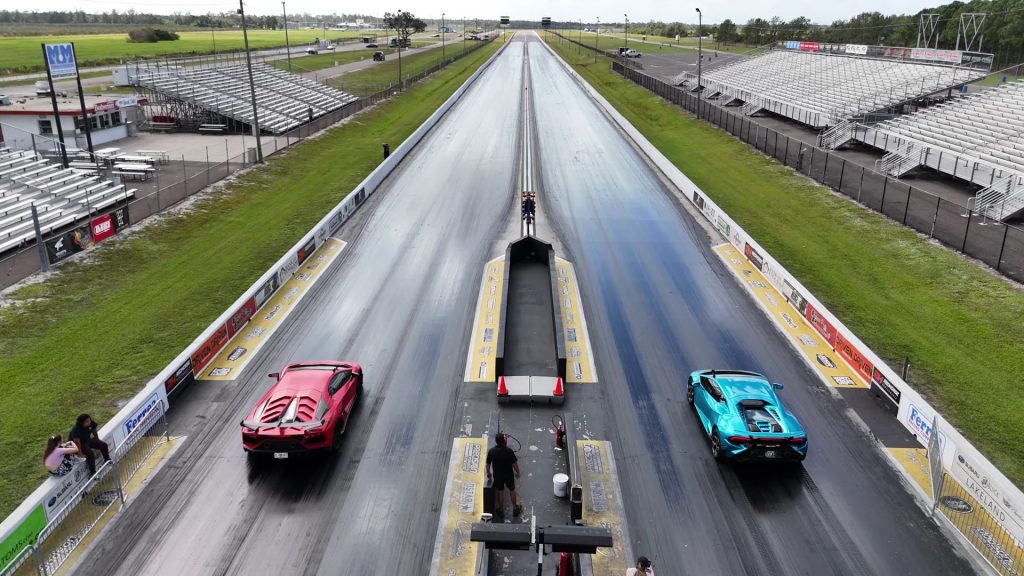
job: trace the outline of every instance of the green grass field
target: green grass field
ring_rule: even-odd
[[[356,95],[369,95],[380,91],[397,82],[399,65],[397,54],[388,56],[384,63],[327,80],[328,84]],[[438,64],[442,61],[442,50],[440,46],[411,55],[405,55],[404,50],[401,61],[403,78],[407,78]],[[445,46],[445,55],[449,58],[460,53],[464,50],[470,50],[480,42],[466,41]],[[500,38],[495,43],[500,42]]]
[[[127,33],[4,37],[0,37],[0,76],[44,70],[44,62],[40,45],[44,43],[74,42],[80,67],[104,64],[116,64],[122,60],[180,54],[201,54],[212,53],[215,41],[217,51],[242,50],[243,39],[241,30],[220,30],[216,31],[180,31],[180,40],[151,43],[129,43]],[[255,49],[285,46],[284,30],[251,30],[248,32],[250,48]],[[289,41],[292,46],[309,44],[317,37],[323,37],[323,30],[289,30]],[[328,37],[335,40],[360,37],[360,32],[338,31],[328,31]]]
[[[385,48],[381,49],[366,49],[339,51],[335,53],[331,52],[299,57],[292,56],[293,69],[297,72],[320,70],[338,65],[342,65],[366,59],[371,59],[374,53],[379,50],[384,52],[386,56],[395,53],[394,49]],[[288,70],[288,62],[284,60],[271,61],[271,65],[282,70]]]
[[[54,433],[67,434],[75,415],[85,410],[101,421],[108,421],[121,404],[164,367],[317,221],[380,163],[382,141],[396,147],[460,86],[500,45],[496,43],[454,63],[395,99],[387,101],[317,139],[269,159],[266,166],[243,175],[223,191],[199,202],[186,216],[169,216],[132,236],[97,249],[88,262],[63,264],[56,276],[13,293],[14,306],[0,309],[0,442],[0,517],[4,517],[47,476],[40,461],[46,437]]]
[[[643,53],[679,53],[694,54],[697,47],[697,42],[695,38],[682,38],[678,43],[673,39],[657,36],[647,36],[647,42],[642,42],[642,37],[631,33],[629,37],[629,46]],[[581,41],[590,46],[597,40],[599,49],[615,51],[624,44],[625,39],[622,33],[608,34],[603,32],[599,35],[592,32],[585,32],[581,34],[579,30],[559,30],[558,32],[567,38],[577,41]],[[724,52],[739,53],[749,51],[751,47],[740,45],[722,45],[712,42],[704,42],[703,49],[710,53],[715,51]],[[543,31],[538,33],[543,35]]]
[[[1024,76],[1006,73],[1002,73],[998,74],[992,74],[972,84],[980,86],[996,87],[1003,84],[1002,77],[1006,76],[1008,82],[1013,82],[1024,79]]]
[[[910,381],[1018,486],[1024,485],[1024,431],[1018,415],[1024,411],[1024,390],[1018,381],[1024,368],[1024,292],[951,251],[936,247],[913,231],[833,193],[759,153],[723,131],[695,118],[610,70],[608,60],[598,60],[554,43],[555,49],[659,149],[796,276],[871,348],[896,367],[908,355],[913,363]]]

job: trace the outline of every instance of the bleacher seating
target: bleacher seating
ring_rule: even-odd
[[[774,50],[765,54],[720,67],[703,74],[704,94],[708,97],[719,95],[728,100],[741,100],[746,104],[745,111],[751,113],[765,109],[815,127],[829,126],[844,120],[928,95],[982,77],[984,72],[963,68],[890,59],[880,59],[848,55],[826,54],[788,50]],[[696,74],[686,73],[684,83],[691,88],[696,86]]]
[[[34,205],[38,215],[41,231],[44,236],[134,196],[136,191],[107,181],[100,181],[99,177],[74,169],[62,169],[59,164],[48,161],[29,151],[0,151],[0,253],[21,247],[36,238],[31,213]]]
[[[248,124],[253,123],[251,95],[246,68],[240,64],[213,68],[173,68],[163,71],[147,70],[134,77],[134,82],[166,97],[189,102],[218,115]],[[342,107],[356,100],[356,96],[262,63],[252,66],[261,129],[274,134],[284,133],[310,120],[310,113],[315,118]]]

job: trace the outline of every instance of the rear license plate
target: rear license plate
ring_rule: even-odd
[[[766,458],[776,458],[777,456],[777,451],[773,450],[768,450],[764,453]]]
[[[289,456],[289,454],[285,452],[275,452],[274,454],[274,458],[277,459],[287,459]]]

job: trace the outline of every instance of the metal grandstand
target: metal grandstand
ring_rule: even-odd
[[[703,96],[730,104],[742,104],[744,113],[750,115],[766,110],[817,128],[835,125],[953,89],[986,75],[991,68],[992,54],[954,51],[788,41],[744,58],[737,58],[702,75]],[[676,78],[677,84],[692,90],[697,90],[697,75],[687,72]]]
[[[236,55],[221,55],[214,58],[200,58],[134,62],[124,65],[130,83],[149,96],[148,112],[150,118],[172,119],[176,126],[186,130],[197,130],[204,124],[224,125],[231,132],[250,132],[253,121],[253,110],[244,59]],[[261,130],[273,134],[282,134],[316,118],[343,107],[357,100],[356,96],[299,75],[280,70],[265,62],[253,63],[257,105]]]

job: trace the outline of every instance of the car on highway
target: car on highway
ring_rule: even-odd
[[[258,401],[241,423],[243,449],[250,455],[271,454],[278,459],[286,459],[297,454],[338,449],[356,403],[362,395],[363,377],[361,365],[351,362],[324,361],[320,362],[302,362],[289,364],[279,373],[270,374],[276,381]]]
[[[639,58],[643,54],[633,49],[627,49],[623,51],[622,50],[621,55],[626,58]]]
[[[365,48],[374,49],[379,47],[377,43],[372,43],[372,42],[365,45]]]
[[[754,372],[735,370],[701,370],[690,373],[687,382],[687,400],[698,416],[701,425],[710,440],[712,454],[718,461],[766,460],[803,461],[807,454],[809,438],[797,418],[785,408],[776,392],[783,388],[782,384],[769,382],[764,375]]]

